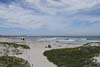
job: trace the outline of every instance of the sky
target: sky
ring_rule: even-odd
[[[46,35],[50,36],[54,35],[58,36],[65,35],[63,36],[80,35],[100,35],[100,4],[100,0],[0,0],[0,35],[31,35],[38,36]]]

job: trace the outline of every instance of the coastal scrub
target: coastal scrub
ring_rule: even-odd
[[[97,63],[97,60],[92,57],[94,57],[99,56],[100,52],[100,46],[98,45],[97,47],[94,43],[94,47],[92,44],[92,46],[87,44],[84,45],[79,47],[73,48],[69,48],[57,49],[49,50],[44,52],[44,55],[47,56],[47,57],[49,61],[54,63],[55,64],[59,67],[83,67],[96,66],[100,66],[100,63]],[[99,41],[98,44],[100,44]],[[91,44],[93,43],[88,43]]]

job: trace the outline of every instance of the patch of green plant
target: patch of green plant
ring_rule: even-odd
[[[30,64],[28,63],[29,62],[21,58],[19,58],[12,56],[3,56],[1,57],[0,58],[0,67],[30,67]]]
[[[24,49],[30,49],[30,47],[24,44],[19,44],[7,42],[0,42],[1,45],[7,46],[11,46],[15,48],[20,47],[22,47]]]
[[[4,56],[15,55],[23,54],[23,51],[26,50],[30,49],[31,48],[27,45],[23,44],[12,43],[8,42],[0,42],[0,48],[1,46],[0,50],[0,54]]]
[[[70,48],[58,49],[49,50],[44,52],[44,55],[47,56],[48,60],[54,63],[55,64],[59,67],[80,67],[91,66],[89,65],[94,66],[100,66],[97,62],[96,64],[96,59],[95,59],[92,57],[99,56],[100,52],[100,46],[89,46],[91,45],[87,46],[89,45],[84,45],[79,47],[74,48]]]

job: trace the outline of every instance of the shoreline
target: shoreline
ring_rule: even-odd
[[[33,42],[35,43],[26,42],[26,44],[30,46],[31,49],[25,53],[21,55],[17,56],[19,57],[29,61],[29,62],[31,65],[31,67],[33,66],[34,67],[57,67],[57,66],[48,60],[46,56],[43,55],[44,52],[48,50],[57,49],[63,48],[71,48],[81,46],[79,45],[66,45],[67,46],[65,47],[65,45],[60,46],[62,47],[60,47],[56,45],[56,46],[53,44],[50,45],[53,47],[49,48],[45,48],[45,46],[46,46],[50,43],[42,42]]]
[[[15,43],[28,45],[28,46],[31,48],[23,53],[24,54],[18,55],[13,55],[20,58],[24,58],[23,59],[28,61],[30,63],[31,67],[56,67],[58,66],[54,64],[48,60],[46,56],[43,55],[44,52],[49,50],[58,49],[69,48],[73,48],[82,46],[83,45],[78,45],[68,44],[57,42],[49,42],[41,41],[43,42],[39,41],[32,41],[34,42],[28,41],[25,41],[21,42],[16,42]],[[100,61],[100,57],[98,56],[99,57],[94,57],[94,59],[97,59],[98,64]],[[13,40],[11,41],[6,41],[9,42],[14,42]],[[51,47],[48,47],[49,44]],[[90,45],[93,46],[93,44]],[[94,45],[97,46],[97,44]]]

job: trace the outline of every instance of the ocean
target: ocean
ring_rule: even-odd
[[[42,41],[49,42],[58,42],[66,44],[84,44],[90,42],[100,42],[100,36],[2,36],[1,38],[0,36],[0,41],[14,41],[15,42],[20,41],[21,42],[22,41],[21,38],[24,38],[26,42],[27,41],[34,42],[34,41],[41,42],[39,41],[44,42]]]

